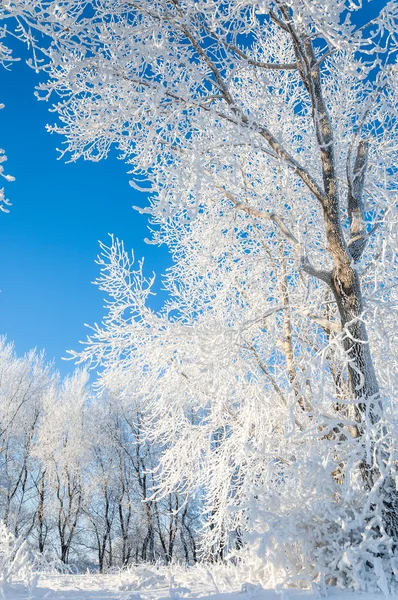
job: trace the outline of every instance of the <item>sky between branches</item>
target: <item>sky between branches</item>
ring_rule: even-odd
[[[167,250],[143,243],[147,234],[147,217],[131,209],[132,205],[145,205],[145,196],[129,187],[128,167],[118,160],[116,151],[105,161],[94,163],[80,161],[72,164],[57,160],[58,154],[56,148],[62,147],[62,139],[45,131],[45,124],[54,122],[55,116],[48,112],[50,105],[35,100],[34,89],[39,77],[24,63],[28,55],[20,43],[15,43],[15,56],[21,57],[20,61],[11,65],[9,70],[0,69],[0,102],[6,105],[0,112],[0,147],[4,148],[8,157],[6,171],[16,177],[16,182],[7,185],[6,194],[13,204],[9,214],[0,213],[0,333],[15,341],[17,352],[22,353],[33,347],[45,350],[49,359],[54,359],[57,367],[64,373],[73,370],[73,363],[62,361],[67,349],[77,349],[79,340],[85,339],[87,331],[83,323],[99,322],[103,314],[103,297],[91,283],[97,277],[98,269],[94,262],[98,251],[98,240],[105,241],[109,232],[125,241],[126,248],[133,248],[138,259],[145,255],[147,273],[154,271],[158,274],[156,291],[161,291],[161,274],[171,262]],[[381,0],[365,1],[361,17],[366,20],[379,10]],[[153,307],[159,306],[162,300],[162,293],[153,299]]]
[[[25,63],[23,59],[12,64],[8,72],[0,68],[0,102],[6,106],[0,113],[1,147],[5,149],[8,159],[5,170],[16,177],[16,181],[7,185],[6,193],[12,204],[9,214],[0,213],[0,333],[15,341],[17,352],[22,353],[33,347],[45,349],[49,359],[55,358],[56,365],[64,373],[73,370],[73,363],[62,361],[67,349],[77,349],[79,340],[85,339],[87,331],[83,324],[100,321],[103,313],[103,297],[91,283],[97,277],[98,269],[94,262],[98,251],[98,240],[105,241],[109,232],[125,240],[127,248],[134,248],[137,259],[146,256],[146,272],[162,273],[170,262],[166,249],[145,244],[143,240],[148,234],[146,217],[131,209],[132,205],[145,204],[145,196],[129,187],[128,167],[118,160],[116,151],[107,161],[99,163],[82,162],[65,165],[65,160],[57,161],[57,147],[61,147],[62,139],[45,131],[45,124],[54,122],[54,115],[48,112],[50,105],[36,100],[33,89],[39,78]],[[23,48],[15,44],[15,56],[21,55]],[[160,298],[154,298],[154,307],[161,302]],[[162,289],[159,277],[157,289]]]

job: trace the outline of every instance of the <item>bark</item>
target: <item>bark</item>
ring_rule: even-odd
[[[39,502],[37,510],[38,528],[39,532],[38,537],[38,548],[40,553],[44,552],[47,535],[47,529],[45,523],[44,513],[45,491],[45,476],[47,472],[43,471],[40,482],[39,497]]]
[[[343,330],[346,334],[343,342],[348,364],[348,371],[352,393],[357,403],[356,415],[359,435],[363,435],[368,419],[373,426],[381,419],[383,411],[379,387],[373,362],[366,326],[363,320],[364,308],[360,278],[354,264],[360,260],[366,246],[367,238],[364,223],[363,191],[367,165],[368,143],[362,139],[356,146],[356,156],[353,168],[351,170],[351,154],[356,138],[356,133],[348,150],[347,167],[347,179],[348,189],[347,208],[350,224],[350,237],[347,243],[342,230],[340,200],[334,150],[333,127],[323,95],[320,67],[311,40],[304,31],[296,31],[291,19],[288,7],[281,4],[280,8],[285,29],[290,34],[300,74],[311,100],[313,121],[320,154],[323,182],[323,194],[317,197],[322,207],[328,250],[333,262],[333,268],[328,282],[336,300]],[[381,492],[384,497],[384,528],[394,539],[398,541],[398,521],[396,513],[398,506],[397,494],[391,481],[387,478]],[[374,480],[380,476],[379,467],[363,462],[362,471],[365,484],[368,488],[372,487]]]

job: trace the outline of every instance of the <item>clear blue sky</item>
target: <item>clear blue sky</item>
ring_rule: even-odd
[[[0,102],[6,105],[0,112],[0,147],[5,149],[8,159],[4,170],[17,178],[13,184],[4,181],[7,196],[13,204],[9,214],[0,213],[0,332],[15,342],[17,352],[21,354],[33,347],[44,349],[49,359],[55,359],[56,366],[64,373],[73,369],[73,363],[60,360],[68,349],[78,349],[78,341],[85,338],[88,331],[83,323],[100,322],[103,315],[103,294],[91,283],[97,275],[98,269],[94,262],[98,251],[98,240],[105,241],[109,232],[124,240],[127,248],[134,248],[136,259],[144,256],[147,272],[161,273],[170,262],[166,249],[144,244],[143,239],[148,236],[147,219],[132,209],[132,205],[145,205],[145,196],[129,187],[128,167],[116,159],[116,154],[105,161],[94,163],[81,161],[71,164],[58,160],[56,147],[61,145],[62,138],[45,132],[45,124],[54,121],[54,115],[48,112],[49,105],[34,98],[34,88],[38,76],[22,61],[13,65],[9,72],[0,67]]]

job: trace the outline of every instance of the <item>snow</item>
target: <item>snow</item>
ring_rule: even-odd
[[[185,569],[149,568],[138,567],[125,572],[103,575],[94,574],[68,575],[41,575],[36,587],[29,592],[24,588],[17,585],[4,590],[3,597],[7,600],[150,600],[173,600],[194,598],[198,600],[308,600],[322,597],[317,589],[311,590],[287,589],[281,590],[265,589],[259,584],[239,584],[230,581],[228,577],[220,577],[203,567],[184,570]],[[328,598],[339,600],[382,600],[385,596],[374,594],[358,594],[340,590],[332,589],[328,591]]]

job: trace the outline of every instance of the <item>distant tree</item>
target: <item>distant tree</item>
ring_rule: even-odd
[[[180,544],[191,523],[189,502],[181,515],[175,509],[182,504],[182,499],[173,493],[159,503],[149,497],[154,491],[153,469],[158,465],[159,448],[146,443],[140,423],[143,411],[127,398],[123,399],[107,390],[95,396],[88,383],[87,373],[79,370],[62,379],[45,360],[45,355],[32,351],[18,358],[12,344],[0,337],[0,521],[9,532],[28,541],[33,550],[53,559],[80,566],[98,564],[100,573],[113,566],[125,567],[133,563],[161,561],[168,563],[173,558],[195,561],[191,548],[194,538]]]
[[[43,397],[55,379],[51,365],[46,364],[43,355],[33,350],[22,357],[16,357],[14,346],[3,337],[0,342],[0,516],[5,525],[16,535],[30,535],[34,513],[32,506],[32,482],[35,476],[35,463],[32,459],[32,449],[36,442],[39,422],[43,409]]]
[[[82,511],[84,481],[83,476],[89,460],[89,441],[86,436],[86,404],[88,399],[87,374],[83,371],[77,371],[64,379],[61,384],[51,386],[44,397],[44,414],[40,424],[37,442],[33,454],[42,464],[42,477],[47,479],[47,503],[48,519],[52,521],[52,526],[57,532],[58,540],[56,545],[61,562],[68,563],[72,545],[74,541]],[[39,509],[44,510],[43,506],[39,504]]]

